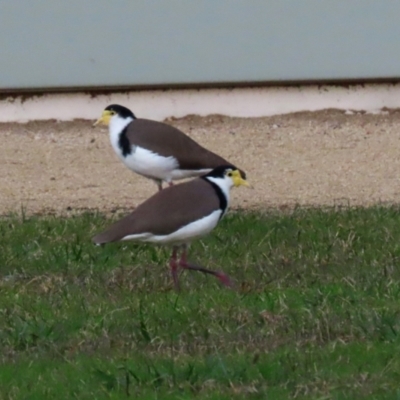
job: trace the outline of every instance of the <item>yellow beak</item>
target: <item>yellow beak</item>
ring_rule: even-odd
[[[92,125],[95,126],[101,124],[108,126],[112,115],[111,115],[110,111],[106,110],[104,112],[103,110],[102,116]]]

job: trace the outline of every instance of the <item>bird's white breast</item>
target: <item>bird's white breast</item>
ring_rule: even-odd
[[[176,178],[173,176],[173,172],[178,169],[179,165],[177,160],[173,156],[164,157],[149,150],[138,146],[132,146],[130,154],[124,156],[120,147],[119,144],[120,135],[122,131],[133,119],[131,118],[127,119],[113,118],[110,122],[109,130],[110,134],[110,141],[113,148],[116,153],[122,161],[128,168],[137,173],[145,176],[151,178],[169,181]]]
[[[135,172],[151,178],[156,178],[161,180],[170,181],[172,171],[178,168],[178,161],[173,157],[164,157],[141,147],[136,146],[132,149],[132,153],[123,158],[123,161],[127,167]]]
[[[124,119],[119,117],[120,116],[115,116],[111,118],[109,125],[109,129],[110,141],[113,148],[116,153],[121,157],[123,157],[122,152],[119,146],[119,140],[120,134],[127,125],[133,121],[133,118],[128,118]]]

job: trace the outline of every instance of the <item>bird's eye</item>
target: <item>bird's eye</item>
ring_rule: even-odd
[[[230,172],[226,175],[228,175],[228,177],[232,177],[232,172]]]

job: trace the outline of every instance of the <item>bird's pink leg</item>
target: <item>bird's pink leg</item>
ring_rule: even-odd
[[[168,182],[169,187],[174,186],[174,185],[173,181],[169,181],[171,182]]]
[[[203,267],[187,263],[187,249],[184,245],[183,249],[180,260],[179,259],[179,264],[182,268],[195,271],[199,271],[205,273],[213,275],[219,279],[221,283],[225,285],[226,286],[231,286],[231,282],[229,277],[223,272],[207,269]]]
[[[169,263],[173,280],[175,287],[175,288],[178,292],[180,288],[179,286],[179,282],[177,272],[178,265],[177,260],[177,255],[178,247],[174,245],[172,253],[170,260],[170,263]]]

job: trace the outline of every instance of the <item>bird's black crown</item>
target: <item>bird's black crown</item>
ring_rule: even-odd
[[[121,117],[124,118],[131,118],[136,119],[136,118],[132,111],[125,107],[117,104],[113,104],[106,107],[105,110],[109,111],[113,111]]]
[[[215,168],[207,174],[204,176],[206,177],[223,178],[226,174],[227,170],[237,170],[237,168],[235,166],[231,165],[222,165]]]
[[[243,179],[246,179],[246,173],[242,170],[233,165],[222,165],[215,168],[207,174],[203,176],[208,177],[222,178],[225,176],[226,172],[228,169],[233,170],[239,170],[240,174]]]

